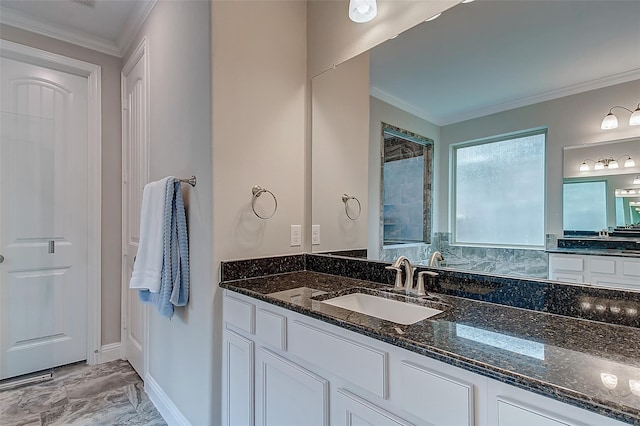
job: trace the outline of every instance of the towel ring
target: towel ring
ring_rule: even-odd
[[[274,216],[277,210],[278,205],[276,196],[270,191],[258,185],[254,185],[252,189],[252,199],[251,206],[254,213],[258,218],[266,220]],[[267,193],[271,195],[274,201],[275,205],[273,211],[270,215],[266,216],[262,216],[256,211],[255,206],[256,201],[258,197],[260,197],[263,193]]]
[[[354,196],[350,196],[346,194],[343,194],[341,198],[342,198],[342,200],[345,205],[345,212],[348,218],[352,220],[357,220],[360,216],[362,208],[361,205],[360,201]],[[355,200],[357,203],[358,207],[358,211],[357,216],[353,217],[349,214],[348,205],[349,200]]]

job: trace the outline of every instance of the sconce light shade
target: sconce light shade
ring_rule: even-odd
[[[639,104],[635,111],[631,114],[629,121],[629,125],[632,126],[640,125],[640,104]]]
[[[614,129],[618,127],[618,121],[616,116],[611,112],[609,112],[602,121],[601,125],[601,129],[605,130]]]
[[[618,162],[615,160],[608,162],[608,168],[611,169],[617,169],[619,166]]]
[[[594,166],[594,170],[603,170],[605,166],[603,162],[599,160],[599,161],[596,162]]]
[[[624,165],[625,168],[631,167],[635,167],[635,161],[629,157],[628,158],[625,162]]]
[[[376,0],[350,0],[349,5],[349,18],[354,22],[359,23],[363,23],[371,21],[377,14],[377,7]]]
[[[583,162],[580,166],[579,170],[582,172],[585,172],[591,170],[586,162],[587,161],[583,161]]]
[[[635,177],[632,183],[635,185],[640,185],[640,175],[639,175]]]

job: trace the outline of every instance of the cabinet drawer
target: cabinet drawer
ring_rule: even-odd
[[[255,329],[255,305],[251,303],[241,300],[225,294],[223,301],[223,311],[225,323],[233,326],[248,333],[253,334]]]
[[[629,261],[625,260],[624,262],[623,260],[623,275],[627,276],[640,277],[640,262],[636,261]]]
[[[590,269],[592,273],[609,274],[615,274],[615,259],[592,259],[590,263]]]
[[[402,392],[401,401],[402,409],[423,419],[434,425],[447,425],[470,426],[474,425],[474,406],[473,385],[446,376],[418,365],[403,360],[401,367]]]
[[[380,397],[387,398],[387,353],[320,329],[298,321],[293,321],[290,325],[288,331],[288,352],[297,356]]]
[[[555,256],[551,256],[550,261],[551,269],[556,270],[575,271],[582,272],[584,268],[584,262],[582,258],[577,257]]]
[[[547,426],[577,426],[579,423],[561,420],[553,416],[507,400],[498,399],[497,403],[498,409],[498,426],[520,426],[524,425]]]
[[[269,311],[264,309],[258,309],[256,313],[256,324],[255,328],[256,336],[266,344],[278,349],[286,350],[286,317]]]

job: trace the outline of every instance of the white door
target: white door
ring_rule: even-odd
[[[145,356],[146,328],[148,311],[146,306],[139,302],[138,290],[132,290],[128,287],[139,245],[140,217],[143,187],[148,181],[147,108],[146,46],[144,42],[124,67],[122,74],[122,99],[123,105],[122,118],[123,140],[123,239],[124,243],[123,256],[123,333],[124,355],[141,377],[145,378]]]
[[[0,253],[5,259],[0,265],[0,379],[7,378],[86,359],[87,346],[87,267],[88,203],[87,199],[88,87],[86,78],[6,58],[0,58],[1,79],[0,132]]]

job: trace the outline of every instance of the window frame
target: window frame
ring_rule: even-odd
[[[510,249],[537,250],[546,248],[547,210],[547,161],[548,127],[540,127],[531,129],[513,132],[455,143],[449,145],[449,156],[450,160],[449,167],[449,231],[451,235],[450,246],[465,247],[499,248]],[[544,171],[542,184],[543,216],[542,243],[538,245],[536,244],[506,244],[483,242],[461,242],[457,240],[456,223],[456,216],[457,208],[456,203],[457,149],[500,142],[507,140],[523,138],[536,135],[544,135],[544,139],[542,161],[542,167]]]
[[[435,159],[435,144],[434,140],[416,133],[410,131],[381,121],[380,176],[380,240],[379,245],[381,250],[399,248],[416,247],[430,245],[432,241],[433,225],[434,188],[433,184],[435,175],[434,163]],[[409,241],[389,243],[385,243],[384,222],[384,176],[385,154],[385,133],[392,135],[410,142],[424,146],[425,151],[425,155],[431,158],[425,158],[425,169],[423,173],[423,214],[422,220],[423,230],[423,241]],[[427,198],[424,194],[428,190],[430,195]]]

